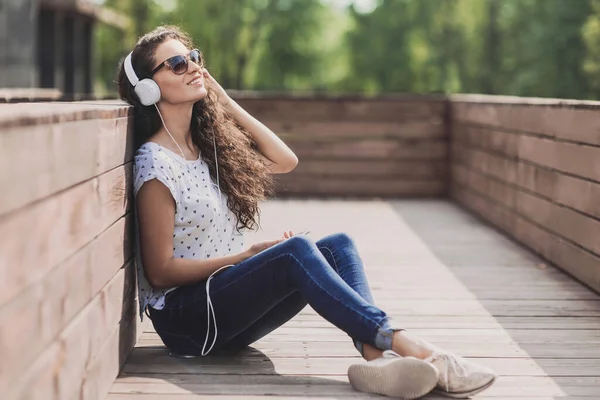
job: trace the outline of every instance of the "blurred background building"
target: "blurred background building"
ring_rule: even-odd
[[[0,88],[32,88],[57,89],[67,98],[75,99],[88,97],[94,93],[95,68],[93,59],[95,26],[99,23],[108,24],[117,28],[125,28],[127,19],[116,13],[91,2],[83,0],[0,0]]]

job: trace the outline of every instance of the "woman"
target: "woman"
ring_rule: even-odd
[[[291,172],[297,164],[297,157],[277,136],[233,101],[205,68],[200,52],[195,50],[188,36],[175,27],[160,27],[141,38],[120,68],[118,83],[121,98],[133,105],[136,148],[134,175],[135,210],[138,232],[137,248],[141,310],[148,313],[158,334],[174,355],[195,356],[216,352],[237,352],[287,322],[308,304],[326,319],[347,333],[366,362],[349,367],[349,381],[356,390],[406,398],[417,398],[434,389],[452,397],[467,397],[483,390],[493,383],[495,375],[491,370],[439,349],[407,332],[374,303],[357,250],[351,238],[344,234],[335,234],[314,242],[306,236],[285,232],[282,238],[254,244],[244,250],[243,231],[257,227],[260,201],[272,193],[270,174]]]

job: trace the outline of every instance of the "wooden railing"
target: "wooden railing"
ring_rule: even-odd
[[[520,242],[596,290],[600,292],[600,103],[558,100],[507,98],[487,96],[455,96],[451,99],[451,192],[453,198],[503,230]]]
[[[455,95],[448,99],[421,97],[393,97],[372,99],[271,96],[238,93],[234,97],[251,113],[280,135],[301,158],[296,171],[279,177],[278,196],[367,197],[443,196],[449,191],[452,198],[591,287],[600,291],[600,117],[600,104],[593,103]],[[103,398],[141,331],[138,313],[133,259],[130,176],[133,155],[130,108],[117,102],[0,104],[0,180],[3,190],[0,200],[0,391],[4,398]]]
[[[278,176],[277,196],[378,197],[417,196],[440,196],[446,192],[447,160],[447,139],[445,127],[446,103],[444,99],[429,97],[385,97],[370,99],[350,97],[326,98],[279,96],[260,97],[243,96],[237,99],[241,105],[279,135],[298,156],[301,161],[295,170],[288,174]]]
[[[137,307],[130,223],[129,184],[132,154],[129,124],[129,110],[125,105],[41,104],[11,104],[0,106],[0,180],[3,186],[0,201],[0,364],[0,392],[3,399],[32,398],[39,399],[100,398],[107,392],[120,367],[142,330],[138,328]]]

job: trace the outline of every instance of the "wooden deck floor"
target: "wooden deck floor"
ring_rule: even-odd
[[[501,377],[493,387],[475,398],[530,399],[600,399],[600,297],[558,270],[547,266],[534,256],[451,203],[443,201],[315,201],[279,200],[263,206],[263,230],[247,238],[248,245],[256,240],[278,237],[283,229],[310,230],[314,239],[340,230],[351,234],[357,242],[377,304],[416,333],[440,346],[495,368]],[[149,399],[153,400],[225,398],[232,399],[305,397],[327,399],[350,397],[378,398],[353,391],[347,381],[346,372],[349,365],[361,361],[346,334],[338,330],[308,307],[287,324],[258,342],[242,356],[234,358],[217,357],[189,360],[171,359],[154,331],[145,332],[109,395],[110,400]]]

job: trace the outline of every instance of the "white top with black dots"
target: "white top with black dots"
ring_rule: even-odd
[[[207,164],[200,157],[195,161],[186,160],[179,155],[153,142],[146,142],[136,151],[134,167],[134,193],[135,197],[144,183],[152,179],[157,179],[168,188],[176,203],[176,211],[174,221],[173,247],[174,257],[201,259],[241,252],[243,247],[243,228],[240,233],[235,229],[236,217],[227,206],[227,196],[222,192],[221,197],[222,203],[219,203],[219,191],[210,176]],[[139,235],[136,233],[136,257],[141,319],[147,306],[157,309],[165,308],[165,294],[174,289],[154,290],[149,284],[144,273],[140,252]],[[138,226],[136,213],[136,231]]]

